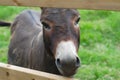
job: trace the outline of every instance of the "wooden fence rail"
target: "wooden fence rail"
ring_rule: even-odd
[[[0,64],[0,80],[72,80],[74,79],[60,76],[47,73],[39,71],[29,69],[15,66],[7,64],[1,63]]]
[[[67,8],[73,8],[88,9],[96,9],[111,10],[120,10],[120,0],[0,0],[0,5],[15,6],[33,6],[48,7],[52,7]]]

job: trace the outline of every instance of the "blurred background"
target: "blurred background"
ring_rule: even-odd
[[[80,59],[81,57],[82,65],[79,69],[75,77],[76,78],[83,80],[120,80],[120,12],[116,11],[112,11],[94,10],[78,10],[80,13],[81,17],[81,21],[79,22],[80,28],[81,34],[80,32],[81,42],[79,52],[79,54]],[[8,63],[7,62],[7,55],[10,38],[10,28],[6,27],[0,27],[0,62]],[[17,15],[22,11],[28,9],[33,9],[39,11],[40,11],[40,8],[28,7],[12,7],[0,6],[0,20],[2,20],[12,22],[16,16]]]

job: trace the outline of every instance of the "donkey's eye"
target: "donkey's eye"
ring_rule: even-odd
[[[52,29],[51,28],[47,23],[43,22],[42,23],[44,28],[48,30]]]
[[[80,17],[76,20],[76,24],[78,24],[80,20]]]

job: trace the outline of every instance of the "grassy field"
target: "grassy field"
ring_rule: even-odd
[[[120,12],[108,11],[104,11],[86,10],[79,10],[79,11],[81,15],[80,29],[81,31],[81,42],[80,46],[79,53],[78,53],[81,59],[82,63],[81,68],[79,68],[78,73],[74,76],[77,78],[83,80],[120,80]],[[0,62],[7,62],[7,54],[10,37],[10,33],[9,28],[2,28],[4,27],[0,28]],[[9,21],[13,21],[14,17],[15,19],[16,14],[20,13],[23,10],[29,8],[19,7],[0,7],[0,19],[2,20]],[[37,10],[40,8],[31,8]]]

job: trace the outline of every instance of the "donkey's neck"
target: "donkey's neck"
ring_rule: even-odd
[[[43,70],[44,56],[45,58],[44,51],[44,45],[43,41],[42,32],[41,32],[37,34],[33,37],[31,44],[32,42],[31,47],[32,48],[30,54],[29,64],[30,66],[29,67],[33,69],[39,70]]]
[[[55,74],[60,74],[55,64],[55,62],[54,58],[49,55],[49,51],[48,53],[46,48],[45,50],[45,47],[43,37],[43,32],[41,31],[33,40],[34,45],[33,43],[32,47],[33,45],[33,49],[31,53],[32,58],[31,63],[32,66],[30,68],[38,70],[47,72]]]

